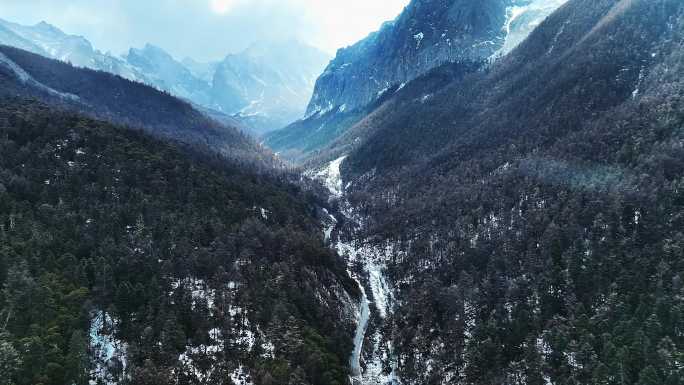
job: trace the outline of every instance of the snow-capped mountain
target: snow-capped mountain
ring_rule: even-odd
[[[218,66],[218,62],[211,62],[207,63],[201,62],[189,57],[185,57],[181,62],[194,76],[208,83],[212,82],[214,74]]]
[[[145,83],[189,101],[206,109],[212,109],[243,122],[245,129],[258,136],[285,126],[303,115],[313,90],[316,78],[323,70],[329,59],[325,53],[297,41],[289,41],[274,43],[257,43],[242,52],[229,55],[220,62],[202,63],[189,58],[179,61],[163,49],[149,44],[140,49],[132,48],[121,57],[95,50],[88,40],[80,36],[68,35],[56,27],[44,22],[31,26],[25,26],[0,19],[0,44],[17,47],[50,58],[68,62],[76,66],[109,72],[131,80]]]
[[[103,53],[95,49],[88,40],[81,36],[69,35],[54,26],[44,22],[31,26],[25,26],[0,19],[0,44],[8,45],[23,49],[50,58],[72,63],[76,66],[94,69],[112,73],[134,81],[146,81],[145,76],[133,68],[121,58],[112,55],[108,53]]]
[[[480,1],[462,0],[413,0],[395,20],[385,23],[380,29],[354,45],[339,50],[324,72],[318,79],[304,119],[270,135],[267,141],[276,151],[287,154],[295,154],[295,158],[325,147],[341,135],[352,125],[366,116],[366,107],[382,98],[386,92],[399,88],[434,69],[448,63],[475,62],[484,62],[503,55],[511,50],[519,43],[542,21],[567,0],[484,0]]]
[[[339,70],[323,75],[330,100],[277,139],[302,153],[303,164],[294,171],[236,128],[235,117],[261,122],[305,107],[301,90],[312,86],[316,53],[294,43],[257,45],[212,64],[177,58],[150,44],[117,59],[166,92],[104,72],[81,68],[14,47],[0,45],[0,349],[3,384],[318,385],[684,385],[684,0],[413,0],[403,15],[354,48]],[[0,38],[47,55],[89,51],[80,39],[59,44],[1,27]],[[168,92],[204,98],[205,108],[173,97]],[[56,36],[46,25],[30,26],[45,36]]]
[[[321,72],[330,58],[323,52],[294,40],[281,43],[262,43],[254,44],[241,53],[229,55],[222,61],[217,64],[212,83],[213,106],[221,111],[237,115],[241,119],[249,121],[261,131],[265,132],[269,129],[280,128],[300,118],[304,113],[315,84],[316,78]],[[199,74],[202,70],[202,66],[192,65]]]
[[[185,66],[181,63],[177,61],[168,53],[159,47],[149,44],[141,49],[131,48],[125,58],[128,64],[141,73],[145,74],[146,81],[157,88],[168,91],[176,96],[186,99],[203,106],[211,106],[210,84],[195,75]]]
[[[404,84],[443,64],[451,62],[483,60],[497,53],[507,53],[523,40],[544,19],[567,0],[484,0],[476,2],[469,0],[422,0],[411,2],[396,20],[385,23],[379,30],[353,46],[339,50],[336,57],[317,81],[316,88],[307,112],[311,114],[345,106],[349,109],[365,106],[393,85]]]

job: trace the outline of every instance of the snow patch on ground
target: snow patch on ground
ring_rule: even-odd
[[[329,112],[334,110],[334,106],[332,102],[330,101],[329,100],[327,106],[315,105],[314,107],[309,114],[306,115],[304,119],[307,119],[315,115],[322,116],[328,113]]]
[[[90,353],[93,360],[94,366],[91,371],[89,384],[94,385],[100,383],[108,385],[115,385],[121,383],[126,377],[127,360],[126,356],[128,347],[126,343],[116,338],[116,334],[118,327],[118,321],[113,318],[107,313],[103,311],[97,311],[91,317],[89,335],[89,341]]]
[[[412,37],[416,40],[416,49],[419,49],[423,40],[425,35],[424,34],[423,32],[420,32],[416,34]]]
[[[231,379],[234,385],[252,385],[251,377],[250,377],[248,369],[241,365],[233,371],[231,375]]]
[[[232,328],[230,332],[230,339],[226,338],[222,330],[218,328],[213,328],[208,331],[208,342],[200,345],[187,345],[184,352],[178,356],[179,367],[178,371],[193,378],[202,383],[212,380],[215,370],[224,359],[223,355],[226,348],[226,342],[244,352],[253,352],[258,339],[261,343],[261,357],[267,359],[273,359],[275,347],[259,327],[251,323],[244,308],[229,303],[226,316],[230,317]],[[206,293],[209,291],[201,280],[190,279],[193,297],[205,299],[215,295]],[[232,375],[237,384],[251,384],[248,369],[241,365]],[[230,291],[238,286],[235,282],[229,282],[227,286]],[[180,287],[178,283],[172,286]]]
[[[640,70],[635,88],[631,95],[633,100],[636,100],[640,92],[640,88],[643,81],[645,77],[645,71],[643,67]]]
[[[353,242],[346,242],[339,240],[335,246],[339,254],[346,257],[349,265],[352,266],[359,263],[363,266],[364,270],[368,275],[368,279],[375,306],[381,318],[386,318],[388,312],[393,298],[391,289],[384,275],[384,270],[386,267],[384,262],[389,256],[387,253],[389,249]]]
[[[339,254],[347,257],[350,275],[357,283],[362,293],[360,304],[360,309],[357,313],[357,327],[354,340],[354,350],[351,358],[352,378],[352,385],[401,384],[396,373],[397,365],[392,353],[393,349],[390,342],[383,343],[384,339],[380,329],[376,330],[371,337],[367,336],[367,332],[370,315],[370,303],[366,293],[366,289],[359,279],[351,270],[352,266],[361,263],[364,273],[368,274],[368,281],[373,298],[373,302],[379,317],[383,320],[387,317],[393,297],[392,291],[384,276],[384,265],[381,261],[387,257],[385,249],[338,240],[336,247]],[[365,361],[365,370],[361,365],[364,341],[368,339],[372,343],[371,354]],[[390,363],[393,371],[386,373],[384,369],[386,361]]]
[[[210,288],[203,279],[190,278],[180,279],[171,283],[172,292],[168,294],[172,295],[179,287],[189,288],[191,292],[192,303],[191,305],[193,310],[196,308],[197,304],[201,302],[205,303],[210,312],[214,309],[214,305],[216,296],[216,290]]]
[[[324,217],[323,221],[324,231],[324,236],[325,242],[331,241],[331,236],[332,232],[336,226],[338,221],[333,215],[329,213],[327,209],[323,209]]]
[[[341,165],[348,156],[343,156],[331,162],[321,170],[310,175],[315,179],[320,180],[330,192],[332,198],[340,198],[343,193],[342,182],[340,170]]]
[[[216,360],[215,355],[224,351],[224,342],[220,330],[216,329],[209,330],[209,336],[212,343],[208,345],[191,346],[187,346],[185,352],[180,355],[178,360],[185,372],[193,375],[193,377],[202,382],[213,374],[214,366],[211,366],[207,371],[203,370],[196,364],[196,360],[202,360],[209,357],[213,360]]]

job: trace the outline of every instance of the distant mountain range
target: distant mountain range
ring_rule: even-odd
[[[189,58],[179,61],[161,48],[149,44],[140,49],[131,48],[123,57],[97,51],[88,40],[80,36],[68,35],[56,27],[44,22],[31,26],[25,26],[0,19],[0,44],[17,47],[46,57],[72,63],[73,65],[112,73],[128,79],[145,83],[184,99],[204,109],[210,109],[242,122],[245,130],[256,136],[285,126],[303,116],[317,77],[330,59],[326,54],[314,48],[293,40],[276,43],[256,43],[242,52],[228,55],[223,61],[211,63],[201,63]]]

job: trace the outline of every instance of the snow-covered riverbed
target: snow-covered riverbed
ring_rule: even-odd
[[[371,337],[367,335],[372,312],[366,289],[370,289],[374,307],[380,322],[384,322],[390,310],[392,298],[392,290],[384,275],[385,266],[384,261],[388,258],[389,250],[370,245],[356,239],[346,240],[338,235],[333,235],[337,224],[342,222],[326,211],[323,223],[325,239],[341,255],[347,257],[348,273],[357,283],[361,292],[361,297],[357,312],[357,325],[354,337],[354,347],[350,360],[353,385],[395,385],[400,384],[396,371],[391,345],[382,334],[381,328],[377,328]],[[331,200],[338,200],[343,210],[344,222],[359,220],[351,213],[353,212],[345,198],[340,168],[346,157],[341,157],[331,162],[323,169],[309,174],[324,183],[330,191]],[[364,359],[364,341],[372,342],[372,353]],[[384,369],[386,363],[390,363],[392,370],[388,374]],[[362,266],[362,271],[356,273],[354,266]],[[368,281],[367,288],[362,282]]]
[[[362,375],[361,359],[365,337],[370,317],[370,306],[363,286],[360,281],[356,280],[359,285],[361,292],[362,292],[360,304],[359,303],[360,310],[357,317],[357,326],[354,338],[354,347],[350,361],[350,365],[352,373],[353,379],[360,379]]]

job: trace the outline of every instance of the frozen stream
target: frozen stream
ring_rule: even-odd
[[[366,287],[362,284],[363,279],[353,271],[353,267],[358,263],[363,267],[362,275],[368,277],[368,284],[377,316],[382,320],[386,319],[389,308],[389,304],[392,298],[392,292],[384,276],[384,260],[388,254],[387,250],[367,245],[357,240],[344,241],[339,235],[333,235],[339,219],[326,212],[327,217],[324,223],[324,229],[325,239],[337,250],[340,255],[347,257],[348,271],[350,277],[356,281],[361,292],[361,297],[357,313],[357,324],[354,336],[354,347],[350,360],[353,385],[396,385],[401,383],[395,375],[396,364],[392,363],[392,371],[388,374],[383,370],[384,362],[393,361],[391,354],[392,348],[389,343],[383,344],[383,336],[379,330],[374,332],[372,336],[367,336],[368,328],[372,313]],[[320,171],[310,174],[315,178],[323,182],[330,191],[332,200],[338,200],[340,204],[346,222],[355,220],[349,205],[345,200],[340,171],[340,167],[346,157],[342,157],[330,163]],[[367,339],[372,345],[372,355],[363,360],[364,343]],[[365,364],[365,369],[361,366],[362,360]]]
[[[352,376],[354,380],[354,385],[357,381],[361,383],[362,377],[361,359],[363,348],[363,344],[370,317],[370,309],[369,302],[362,284],[357,280],[356,280],[362,293],[360,304],[360,311],[358,315],[358,319],[354,339],[354,347],[350,361],[350,365],[352,372]]]

